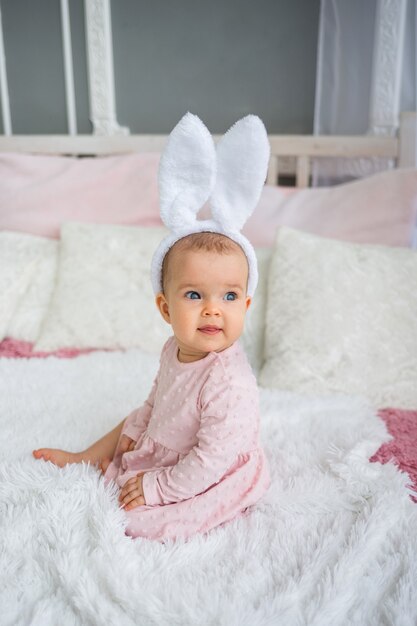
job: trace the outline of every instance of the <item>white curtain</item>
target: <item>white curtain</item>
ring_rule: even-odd
[[[394,135],[398,129],[400,112],[417,110],[417,82],[416,43],[417,21],[416,0],[321,0],[317,65],[314,134],[377,134]],[[391,165],[385,160],[372,159],[336,160],[316,159],[313,165],[313,185],[328,184],[370,174]]]

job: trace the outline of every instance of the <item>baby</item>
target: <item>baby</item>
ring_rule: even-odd
[[[188,229],[192,232],[163,241],[153,259],[153,279],[157,306],[164,320],[172,326],[173,335],[163,347],[159,369],[149,396],[143,406],[135,410],[113,430],[83,452],[75,453],[46,448],[33,451],[35,458],[48,460],[60,466],[84,461],[99,465],[107,481],[115,481],[120,487],[119,501],[128,516],[126,534],[164,541],[205,532],[242,514],[264,494],[270,482],[266,459],[259,441],[259,406],[256,380],[238,340],[243,330],[245,316],[257,280],[251,245],[239,234],[226,235],[218,225],[214,227],[202,222]]]
[[[214,233],[196,233],[179,240],[166,255],[163,264],[163,291],[156,296],[156,303],[164,319],[172,325],[174,336],[168,340],[162,351],[159,371],[149,397],[141,408],[134,411],[113,430],[85,451],[75,454],[59,450],[43,449],[34,451],[34,457],[49,460],[58,465],[82,461],[99,464],[107,479],[114,479],[121,488],[119,499],[128,515],[127,534],[157,539],[173,538],[206,531],[235,517],[264,494],[270,482],[264,454],[259,443],[259,413],[256,381],[242,349],[237,341],[243,330],[245,314],[252,300],[247,295],[248,265],[242,249],[226,236]]]

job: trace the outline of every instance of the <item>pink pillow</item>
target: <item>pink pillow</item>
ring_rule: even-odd
[[[417,169],[400,169],[383,172],[363,179],[333,187],[298,190],[289,193],[281,188],[266,186],[254,213],[243,228],[243,232],[255,246],[272,246],[276,236],[276,229],[280,226],[286,226],[323,236],[352,242],[410,247],[417,216]]]
[[[116,156],[79,158],[6,153],[0,153],[0,230],[21,231],[41,236],[58,237],[61,224],[68,221],[148,226],[160,226],[157,177],[160,155],[156,153],[136,153]],[[291,188],[265,186],[255,211],[244,227],[243,232],[255,246],[268,247],[273,245],[278,227],[284,225],[315,234],[360,243],[377,243],[387,245],[410,246],[417,213],[417,169],[404,169],[384,172],[365,179],[329,188],[298,190]],[[200,215],[205,216],[204,208]]]
[[[70,221],[149,226],[159,226],[161,222],[159,216],[159,201],[157,185],[157,174],[160,155],[156,153],[131,154],[115,156],[81,158],[5,153],[0,153],[0,230],[20,231],[48,237],[59,237],[59,228],[63,222]]]

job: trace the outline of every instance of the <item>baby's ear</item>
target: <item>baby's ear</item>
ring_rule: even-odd
[[[201,120],[195,115],[188,113],[179,121],[171,133],[161,158],[158,175],[161,217],[165,225],[174,232],[181,229],[193,227],[196,221],[196,216],[199,210],[208,199],[214,185],[216,169],[216,155],[212,137],[208,130]]]
[[[168,303],[163,293],[159,292],[156,296],[155,298],[155,302],[158,309],[160,313],[163,318],[167,323],[171,324]]]
[[[248,115],[234,124],[221,139],[217,145],[217,176],[214,189],[210,199],[213,218],[227,230],[239,231],[253,211],[259,199],[266,178],[270,151],[270,147],[266,130],[260,118],[254,115]]]

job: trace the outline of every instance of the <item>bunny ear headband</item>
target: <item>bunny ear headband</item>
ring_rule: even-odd
[[[173,129],[160,161],[159,178],[160,209],[162,221],[172,232],[160,244],[153,256],[151,271],[152,283],[155,294],[162,291],[161,274],[163,260],[167,252],[179,239],[196,232],[212,232],[225,235],[241,246],[247,258],[249,270],[247,295],[252,296],[256,288],[258,276],[256,255],[250,242],[239,232],[257,204],[266,176],[270,150],[269,143],[264,125],[257,116],[249,115],[236,122],[221,139],[215,148],[211,134],[199,118],[188,112]],[[197,213],[208,199],[210,204],[212,220],[196,220]]]

